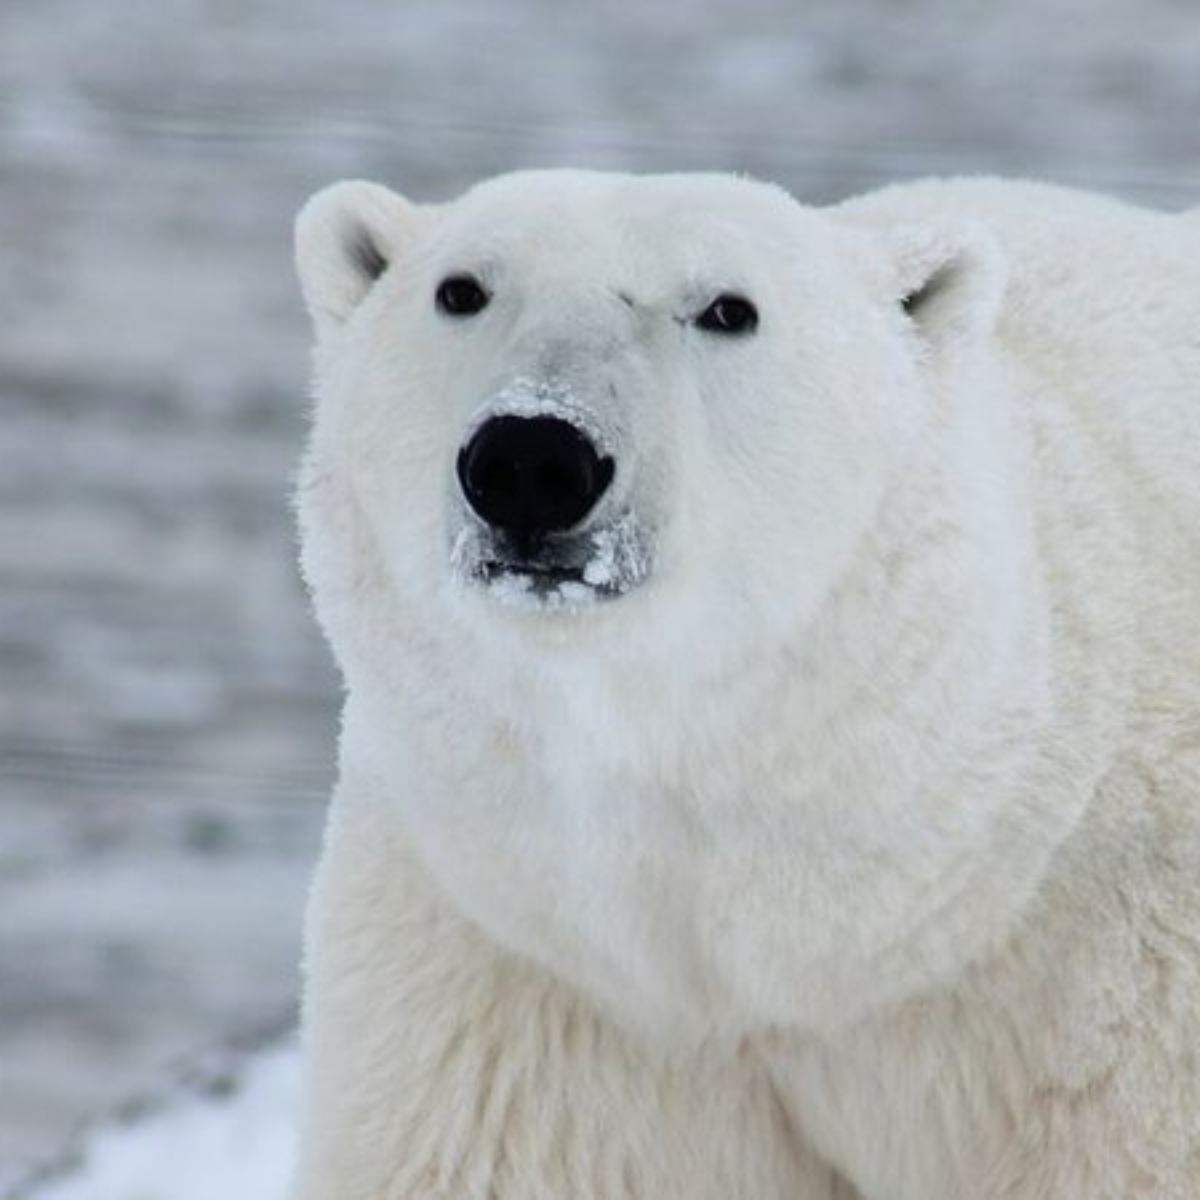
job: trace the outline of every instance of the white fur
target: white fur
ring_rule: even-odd
[[[652,1198],[656,1200],[1107,1200],[1200,1197],[1200,224],[1076,193],[981,179],[892,188],[830,210],[804,209],[775,188],[722,176],[630,177],[552,171],[498,178],[441,208],[414,206],[370,184],[339,185],[313,199],[298,222],[298,267],[317,330],[317,411],[299,496],[306,573],[347,682],[340,781],[309,917],[306,1010],[307,1101],[296,1200]],[[635,530],[639,565],[626,596],[513,605],[455,570],[471,528],[455,486],[454,455],[481,413],[544,403],[589,421],[618,461],[611,506]],[[754,335],[722,339],[691,320],[721,290],[752,296],[762,319]],[[481,276],[494,298],[476,318],[452,320],[434,309],[437,281],[464,269]],[[390,266],[373,286],[344,248],[365,234]]]

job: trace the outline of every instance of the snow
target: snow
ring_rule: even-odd
[[[584,568],[584,580],[592,588],[611,594],[625,593],[644,579],[649,569],[649,553],[646,546],[646,541],[632,513],[626,512],[610,525],[597,529],[592,537],[595,552]]]
[[[543,612],[572,612],[629,591],[647,576],[650,559],[647,535],[632,513],[626,509],[603,521],[586,534],[588,557],[578,566],[579,578],[558,580],[550,584],[535,576],[515,570],[494,570],[486,566],[498,556],[492,534],[483,525],[464,513],[465,525],[455,535],[449,555],[451,569],[471,586],[485,587],[490,600],[514,609]]]
[[[519,376],[511,380],[486,401],[466,423],[462,440],[466,443],[478,425],[493,417],[506,416],[533,417],[553,417],[572,425],[587,437],[602,455],[613,454],[615,449],[611,435],[600,423],[592,408],[577,398],[569,384],[552,376],[542,381]]]
[[[294,1116],[297,1100],[297,1055],[291,1043],[262,1054],[227,1094],[220,1094],[225,1081],[210,1084],[210,1094],[184,1096],[139,1121],[118,1125],[99,1131],[83,1151],[75,1171],[36,1190],[38,1200],[273,1200],[284,1200],[295,1148]]]

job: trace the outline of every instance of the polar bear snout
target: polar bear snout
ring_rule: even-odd
[[[623,487],[617,495],[617,465],[609,437],[599,431],[589,411],[559,405],[554,411],[493,411],[469,432],[457,454],[456,471],[461,524],[452,532],[450,562],[459,581],[481,587],[493,597],[523,607],[551,608],[570,607],[624,595],[647,578],[652,558],[649,531]]]
[[[569,421],[556,416],[504,414],[490,418],[477,428],[457,455],[457,474],[462,493],[472,511],[488,526],[518,542],[531,541],[574,528],[593,510],[612,482],[615,466],[613,458],[600,452],[589,436]]]

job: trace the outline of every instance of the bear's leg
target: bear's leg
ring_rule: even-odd
[[[300,1160],[293,1200],[733,1200],[847,1200],[853,1193],[803,1148],[758,1063],[734,1052],[669,1060],[639,1046],[539,969],[502,952],[443,903],[381,810],[342,797],[335,804],[309,915],[305,1039],[305,1091]]]

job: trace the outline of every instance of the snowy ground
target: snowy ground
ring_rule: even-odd
[[[131,1113],[97,1135],[78,1155],[67,1156],[59,1167],[14,1195],[14,1200],[33,1195],[44,1200],[285,1200],[295,1140],[293,1119],[297,1086],[296,1056],[291,1044],[259,1054],[250,1067],[235,1077],[226,1072],[209,1074],[202,1083],[148,1114]]]
[[[1033,174],[1101,187],[1148,202],[1179,206],[1200,196],[1200,14],[1189,0],[859,0],[569,4],[558,0],[345,0],[43,0],[0,6],[0,1177],[62,1153],[84,1122],[164,1087],[175,1068],[232,1036],[287,1024],[294,1006],[299,915],[331,769],[336,683],[295,581],[285,496],[303,428],[306,335],[287,259],[290,218],[308,191],[340,175],[371,175],[431,199],[501,168],[568,163],[644,169],[718,167],[756,172],[818,201],[897,177],[964,170]],[[269,1195],[269,1188],[197,1175],[195,1196]],[[91,1179],[58,1200],[128,1200]],[[213,1132],[231,1110],[211,1108]]]

